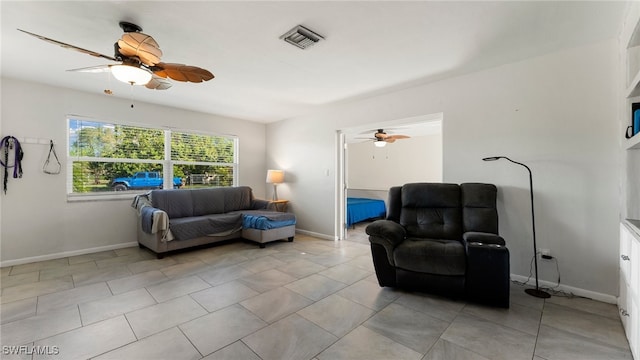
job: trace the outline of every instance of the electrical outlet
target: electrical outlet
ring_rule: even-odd
[[[541,249],[543,248],[539,249],[539,254],[541,259],[548,260],[552,259],[551,253],[550,249]]]

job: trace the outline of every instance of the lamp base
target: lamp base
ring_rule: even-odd
[[[525,292],[530,295],[535,297],[542,298],[550,298],[551,296],[550,294],[542,290],[536,289],[525,289]]]

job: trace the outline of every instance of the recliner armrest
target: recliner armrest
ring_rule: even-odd
[[[494,234],[490,233],[478,232],[467,232],[463,234],[463,240],[465,244],[474,243],[486,244],[493,245],[505,246],[505,240],[501,236]]]
[[[375,243],[376,244],[384,247],[389,265],[391,266],[395,266],[395,262],[393,256],[394,248],[406,238],[406,231],[402,225],[390,220],[377,220],[366,227],[366,232],[369,236],[369,240],[372,245],[372,250]]]
[[[494,236],[467,237],[465,248],[467,255],[466,286],[467,297],[474,301],[486,303],[507,308],[509,307],[510,272],[509,255],[509,249],[504,245],[504,241],[500,236],[492,235]],[[502,244],[473,241],[469,239],[487,241],[492,239],[497,242],[502,241]]]
[[[395,222],[388,220],[377,220],[366,227],[366,232],[370,237],[370,241],[376,243],[380,243],[381,245],[394,247],[405,239],[406,235],[406,231],[403,226]]]

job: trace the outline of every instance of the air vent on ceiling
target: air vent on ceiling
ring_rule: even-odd
[[[313,45],[320,40],[325,38],[320,35],[309,29],[301,25],[297,25],[279,38],[285,41],[302,49],[304,49]]]

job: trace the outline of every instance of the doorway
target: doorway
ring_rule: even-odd
[[[442,129],[443,113],[432,114],[341,129],[337,131],[338,154],[338,169],[336,179],[338,189],[336,203],[337,208],[336,231],[339,239],[347,239],[351,230],[351,234],[357,234],[358,238],[362,238],[363,226],[347,227],[347,216],[349,212],[346,198],[370,199],[383,200],[386,206],[388,188],[410,182],[442,182]],[[379,147],[374,144],[379,128],[389,135],[407,135],[408,138],[398,139]]]

